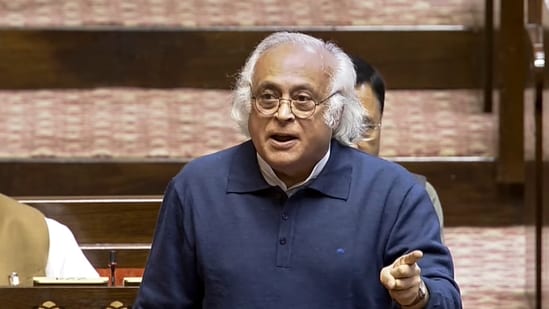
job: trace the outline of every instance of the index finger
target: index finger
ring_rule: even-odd
[[[412,265],[418,262],[423,256],[423,252],[419,250],[415,250],[411,252],[404,255],[399,259],[399,263],[396,264],[400,265],[406,264],[408,265]]]

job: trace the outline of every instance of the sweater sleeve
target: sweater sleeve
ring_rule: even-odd
[[[458,285],[454,279],[454,267],[450,250],[440,241],[440,227],[436,212],[428,195],[423,186],[415,184],[411,187],[395,215],[396,219],[388,238],[385,259],[386,266],[390,264],[398,257],[413,250],[422,250],[424,255],[418,263],[421,269],[421,275],[430,293],[430,299],[428,305],[424,308],[446,308],[457,309],[462,308],[461,297]]]
[[[184,199],[177,191],[172,181],[166,190],[155,229],[151,250],[148,258],[143,277],[135,303],[133,308],[200,308],[203,296],[202,284],[197,270],[194,238],[192,230],[192,216],[183,209]]]

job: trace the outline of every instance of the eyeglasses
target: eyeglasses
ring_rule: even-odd
[[[330,98],[339,93],[339,91],[336,91],[324,99],[317,102],[307,95],[300,95],[294,99],[290,99],[275,97],[272,93],[267,93],[252,97],[252,100],[254,100],[256,109],[262,114],[266,116],[273,116],[279,109],[282,102],[288,103],[291,111],[296,118],[307,119],[313,115],[317,106],[324,103],[330,99]]]
[[[373,138],[373,133],[381,128],[381,123],[371,123],[371,121],[367,120],[362,124],[361,129],[361,140],[365,141],[370,139]]]

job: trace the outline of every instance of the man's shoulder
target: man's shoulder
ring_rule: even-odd
[[[413,173],[413,174],[416,178],[419,183],[424,186],[427,186],[427,179],[424,175]]]
[[[185,164],[181,171],[178,173],[177,178],[189,176],[195,177],[200,175],[209,176],[221,173],[226,173],[230,168],[235,160],[241,159],[244,160],[246,156],[252,157],[252,152],[255,156],[255,151],[250,141],[248,141],[229,148],[201,156],[191,160]]]
[[[351,168],[356,176],[357,181],[364,183],[374,182],[378,184],[386,185],[387,183],[396,184],[395,179],[407,180],[403,183],[413,183],[417,182],[415,179],[407,169],[401,165],[388,159],[368,154],[360,150],[349,147],[344,147],[337,152],[334,157],[335,165],[340,168],[346,166]]]
[[[408,175],[410,174],[408,170],[400,164],[391,160],[387,158],[371,155],[359,150],[357,150],[351,153],[352,158],[349,160],[356,164],[364,166],[373,173],[381,172],[396,176],[399,175]]]

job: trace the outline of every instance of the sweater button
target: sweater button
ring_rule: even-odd
[[[280,245],[285,245],[287,242],[286,238],[280,238],[279,241]]]

